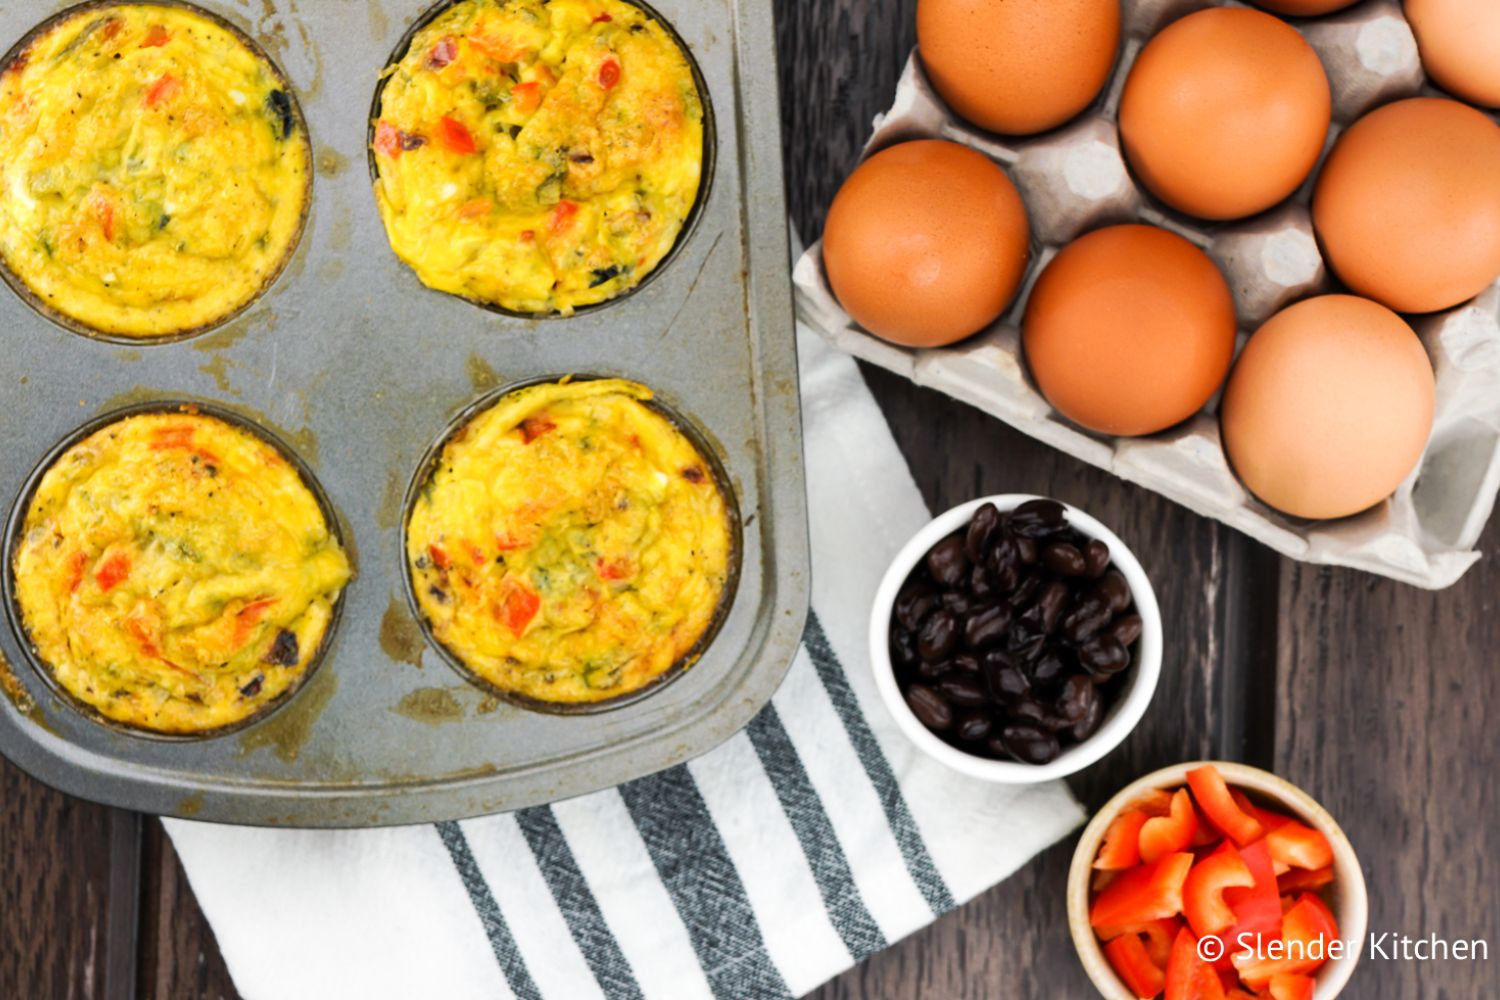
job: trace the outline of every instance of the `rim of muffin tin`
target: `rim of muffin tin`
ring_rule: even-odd
[[[627,376],[589,373],[551,374],[510,381],[482,395],[462,408],[427,449],[416,468],[403,499],[399,553],[400,569],[408,610],[418,623],[427,644],[462,678],[482,692],[523,709],[553,716],[593,716],[625,708],[652,696],[688,672],[716,640],[735,601],[741,576],[743,548],[743,524],[738,498],[717,450],[712,446],[705,431],[671,404],[662,402],[650,386]],[[594,702],[552,702],[509,691],[482,676],[437,637],[417,598],[407,547],[411,517],[417,500],[434,473],[448,444],[473,421],[516,392],[541,385],[605,380],[620,379],[647,387],[654,396],[639,403],[661,416],[690,442],[709,471],[711,479],[724,501],[730,536],[728,571],[711,620],[698,640],[668,668],[640,688]]]
[[[182,10],[198,15],[228,31],[268,67],[289,102],[294,120],[299,127],[307,154],[303,202],[294,236],[281,260],[252,295],[237,307],[196,326],[161,334],[132,335],[102,330],[64,313],[44,299],[0,255],[0,279],[24,302],[42,318],[70,332],[96,341],[131,347],[147,347],[177,343],[207,334],[237,319],[262,300],[283,275],[300,248],[306,231],[314,196],[314,167],[311,134],[294,85],[267,50],[244,30],[224,16],[186,0],[84,0],[52,14],[28,31],[0,58],[0,76],[7,72],[34,42],[63,23],[94,10],[144,6]]]
[[[15,556],[24,531],[26,515],[43,478],[68,451],[95,433],[128,418],[149,414],[186,414],[216,418],[270,445],[285,459],[314,498],[330,532],[349,558],[353,570],[355,559],[340,516],[316,476],[299,454],[277,435],[250,418],[217,403],[175,397],[132,404],[105,411],[67,434],[43,456],[23,483],[7,519],[3,540],[4,565],[0,569],[0,596],[9,626],[29,665],[53,695],[91,722],[127,736],[169,743],[193,743],[235,734],[265,720],[292,701],[307,685],[322,665],[341,623],[349,587],[355,582],[353,574],[334,602],[320,643],[298,680],[276,698],[244,718],[220,727],[192,732],[164,732],[110,718],[63,686],[32,641],[20,609],[15,582]]]
[[[661,275],[671,268],[695,234],[712,194],[716,178],[718,141],[717,117],[710,92],[696,56],[671,21],[644,0],[619,0],[641,11],[664,30],[687,62],[698,93],[703,116],[703,143],[699,183],[694,203],[685,217],[670,249],[639,282],[611,297],[595,303],[577,306],[570,312],[517,310],[459,293],[430,289],[410,265],[402,264],[424,288],[459,299],[487,312],[508,317],[530,320],[565,320],[600,311],[623,302],[649,286]],[[381,176],[374,148],[376,125],[381,115],[384,92],[394,70],[408,54],[415,36],[448,10],[470,0],[439,0],[424,11],[401,35],[382,69],[373,95],[368,118],[365,146],[367,165],[372,185],[379,184]],[[118,0],[93,0],[110,4]],[[382,219],[382,230],[390,240]]]

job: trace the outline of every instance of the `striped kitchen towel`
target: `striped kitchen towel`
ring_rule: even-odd
[[[902,736],[878,699],[865,654],[868,605],[889,558],[929,515],[883,420],[852,361],[803,330],[800,339],[815,592],[804,644],[780,691],[746,730],[697,760],[607,791],[513,814],[421,827],[358,831],[303,831],[219,827],[176,820],[166,824],[239,990],[251,1000],[408,1000],[644,998],[757,1000],[798,996],[991,886],[1082,822],[1081,811],[1063,785],[1008,788],[968,780],[922,757]]]

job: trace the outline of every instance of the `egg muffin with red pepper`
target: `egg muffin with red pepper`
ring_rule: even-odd
[[[407,527],[406,553],[417,602],[433,637],[482,680],[508,694],[539,702],[580,705],[610,700],[641,690],[692,656],[715,622],[730,576],[733,543],[729,507],[705,459],[679,428],[649,404],[650,389],[619,379],[539,384],[507,394],[456,432],[443,446],[413,503]]]
[[[401,60],[387,69],[373,134],[377,202],[394,252],[430,287],[515,312],[563,314],[613,298],[641,283],[671,251],[697,200],[704,157],[704,107],[690,62],[671,33],[642,10],[622,0],[461,0],[416,32]]]
[[[12,560],[13,593],[29,642],[61,687],[106,718],[138,729],[177,734],[208,732],[241,722],[276,703],[297,686],[323,645],[351,565],[318,500],[295,466],[273,445],[238,425],[191,410],[134,414],[108,424],[70,447],[43,473],[27,508]]]
[[[310,185],[310,147],[299,111],[278,70],[236,30],[189,7],[140,3],[85,7],[41,28],[0,74],[0,254],[9,276],[43,309],[72,326],[119,337],[146,338],[181,334],[216,324],[246,307],[274,280],[293,251],[302,232]]]

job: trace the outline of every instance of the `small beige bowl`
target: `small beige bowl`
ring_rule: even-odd
[[[1351,843],[1332,816],[1304,791],[1270,772],[1237,763],[1197,761],[1170,766],[1135,781],[1112,798],[1085,828],[1074,854],[1068,878],[1067,901],[1069,925],[1076,948],[1087,973],[1102,996],[1110,1000],[1137,1000],[1113,972],[1089,921],[1093,864],[1111,821],[1144,793],[1159,789],[1171,790],[1186,786],[1186,773],[1208,762],[1215,765],[1231,787],[1238,787],[1326,835],[1333,849],[1335,880],[1328,895],[1343,938],[1352,944],[1340,958],[1327,962],[1316,976],[1315,1000],[1335,1000],[1348,982],[1362,954],[1368,923],[1368,900],[1363,873]]]

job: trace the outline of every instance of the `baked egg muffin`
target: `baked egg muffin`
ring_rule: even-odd
[[[689,60],[670,31],[639,8],[619,0],[460,0],[415,32],[403,57],[387,70],[373,133],[376,197],[392,248],[428,287],[515,312],[563,314],[616,297],[643,281],[671,251],[697,200],[704,158],[704,106]]]
[[[0,73],[0,145],[0,256],[10,277],[45,311],[71,326],[118,337],[147,338],[182,334],[217,324],[249,305],[276,277],[294,250],[302,230],[310,191],[310,146],[296,102],[279,71],[236,30],[190,7],[144,3],[82,7],[41,28]]]
[[[12,557],[13,594],[22,623],[37,656],[63,689],[110,721],[161,733],[204,733],[243,722],[278,702],[298,685],[325,642],[341,592],[351,576],[350,563],[317,498],[294,465],[275,446],[235,424],[185,408],[179,412],[142,412],[108,424],[64,451],[42,475],[27,507]]]
[[[413,503],[407,527],[406,556],[418,606],[433,637],[474,674],[503,693],[536,702],[581,705],[615,699],[646,687],[695,655],[717,618],[729,584],[733,546],[729,507],[706,460],[678,427],[647,403],[653,396],[646,387],[619,379],[540,384],[508,393],[457,431],[443,446]]]

